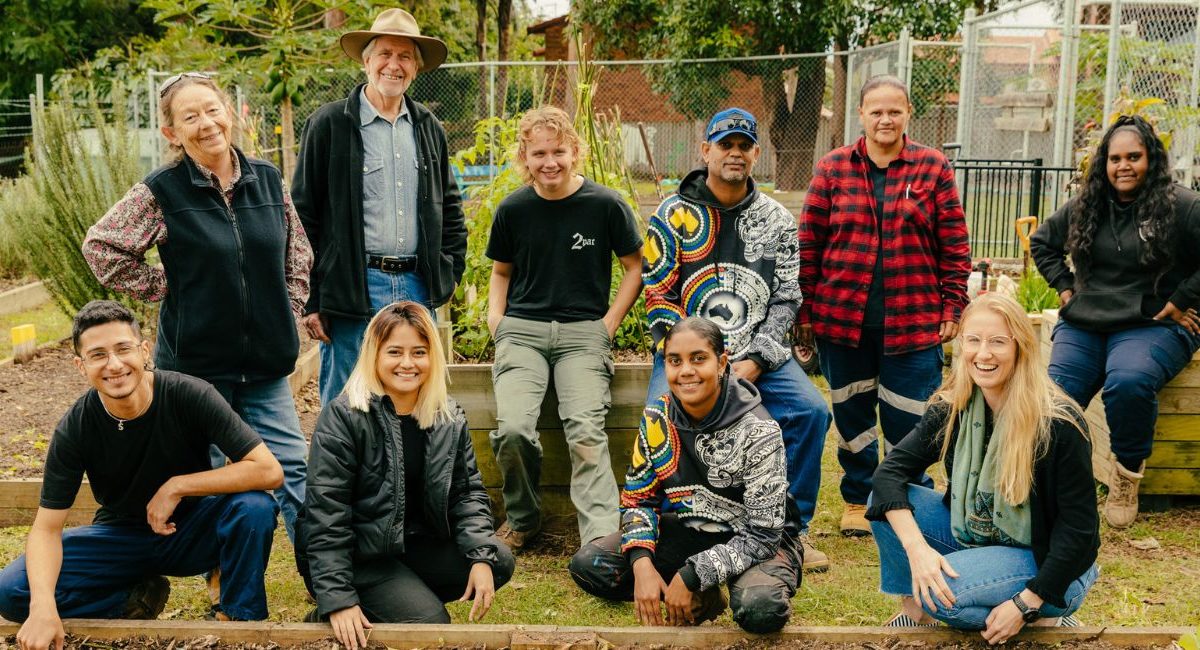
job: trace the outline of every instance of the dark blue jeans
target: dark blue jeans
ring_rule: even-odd
[[[180,576],[200,575],[219,565],[221,569],[220,611],[237,620],[264,620],[268,613],[263,576],[269,557],[278,512],[274,498],[262,491],[233,494],[204,497],[183,517],[173,518],[178,530],[168,537],[155,534],[148,526],[88,525],[63,531],[63,559],[54,599],[61,618],[118,618],[122,613],[131,589],[139,582],[153,575]],[[0,615],[11,621],[23,622],[29,614],[30,593],[24,554],[0,572]]]
[[[821,480],[821,458],[826,435],[831,421],[830,412],[819,392],[794,360],[789,359],[784,365],[775,370],[762,373],[755,384],[761,394],[763,406],[781,427],[785,448],[788,492],[799,512],[801,531],[788,531],[794,534],[806,532],[814,513]],[[661,353],[656,353],[646,401],[649,405],[669,390],[665,374],[665,364]]]
[[[838,459],[844,472],[841,482],[842,499],[848,504],[865,504],[872,487],[872,476],[879,463],[878,428],[882,428],[886,453],[912,430],[925,412],[926,402],[942,381],[943,353],[941,345],[897,355],[884,355],[882,328],[864,328],[857,348],[817,339],[821,371],[829,383],[834,421],[840,435]],[[925,475],[920,483],[932,489],[933,481]]]
[[[1053,345],[1048,374],[1084,409],[1101,388],[1110,435],[1110,446],[1119,461],[1127,468],[1134,470],[1150,455],[1158,409],[1157,393],[1186,366],[1200,346],[1200,337],[1191,334],[1178,324],[1153,325],[1106,333],[1084,330],[1060,318],[1052,334]]]
[[[949,509],[944,505],[942,493],[921,486],[909,485],[908,497],[914,508],[913,515],[925,540],[934,550],[943,555],[958,574],[958,578],[944,577],[955,598],[955,604],[947,608],[938,602],[936,611],[924,603],[920,604],[931,616],[953,627],[963,629],[984,629],[991,610],[1023,590],[1027,582],[1037,574],[1038,569],[1031,549],[1002,546],[962,547],[951,532]],[[886,594],[912,596],[912,578],[908,557],[898,537],[886,521],[872,521],[872,532],[880,553],[881,590]],[[1065,595],[1067,607],[1061,608],[1045,602],[1039,610],[1043,617],[1059,617],[1076,612],[1099,574],[1098,565],[1094,565],[1070,584]]]

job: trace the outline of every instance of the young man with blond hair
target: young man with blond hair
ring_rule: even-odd
[[[642,237],[633,211],[619,194],[579,174],[586,148],[565,112],[553,106],[530,110],[519,123],[519,145],[515,163],[527,184],[504,199],[496,210],[486,254],[493,262],[489,295],[488,326],[496,346],[493,374],[497,411],[497,428],[489,438],[504,480],[503,494],[507,516],[497,535],[515,551],[519,551],[541,530],[539,483],[542,452],[536,427],[546,389],[553,378],[572,466],[570,495],[577,512],[582,544],[618,530],[618,490],[611,466],[604,420],[611,402],[609,384],[612,376],[611,339],[641,290]],[[610,306],[609,301],[613,253],[618,257],[625,274]]]

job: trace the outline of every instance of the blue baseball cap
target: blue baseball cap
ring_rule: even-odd
[[[739,133],[744,135],[756,144],[758,143],[757,122],[754,116],[746,110],[738,108],[729,108],[716,113],[709,121],[706,131],[706,140],[710,143],[718,142],[730,134]]]

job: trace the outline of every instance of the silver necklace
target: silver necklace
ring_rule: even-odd
[[[117,431],[124,431],[124,427],[125,423],[138,418],[145,414],[152,402],[152,398],[143,408],[143,409],[131,418],[122,419],[112,414],[107,408],[102,398],[100,398],[101,405],[106,414],[111,418],[117,422]]]

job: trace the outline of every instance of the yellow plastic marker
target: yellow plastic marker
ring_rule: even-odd
[[[35,326],[32,324],[23,324],[12,328],[11,333],[11,338],[13,345],[14,362],[18,363],[22,363],[31,359],[35,354],[37,340]]]

